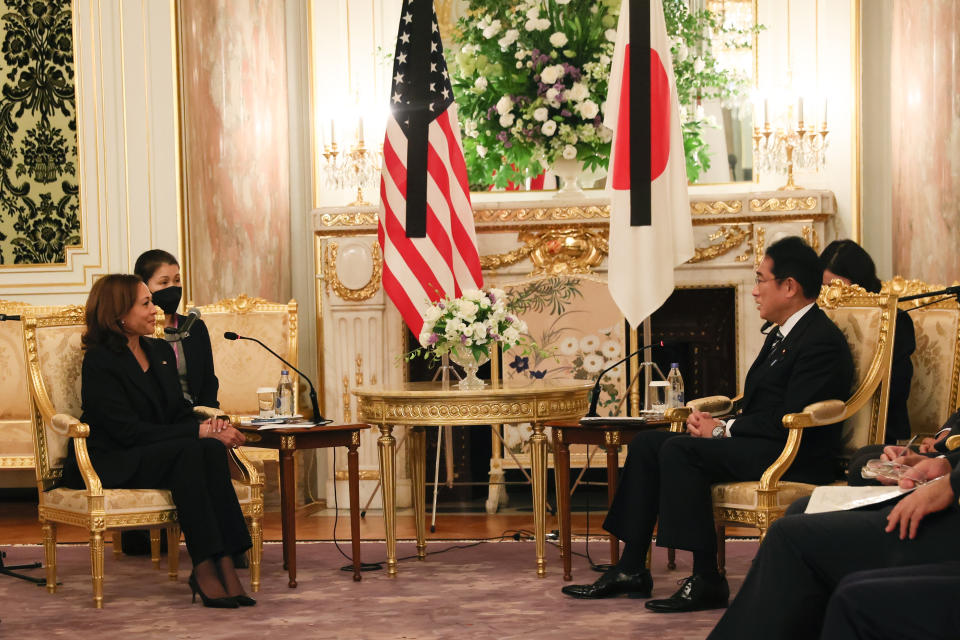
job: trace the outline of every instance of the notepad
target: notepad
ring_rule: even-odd
[[[914,490],[912,489],[902,489],[897,486],[848,486],[832,485],[830,486],[820,486],[814,489],[805,511],[808,514],[845,510],[849,510],[894,500]]]

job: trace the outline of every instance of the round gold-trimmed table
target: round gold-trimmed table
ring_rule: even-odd
[[[363,386],[352,391],[358,400],[357,411],[359,419],[377,427],[381,433],[378,441],[380,473],[382,483],[388,571],[389,577],[397,574],[395,513],[396,505],[395,458],[396,442],[392,432],[394,425],[412,426],[408,440],[413,463],[411,467],[413,503],[416,520],[417,552],[420,559],[426,556],[425,526],[425,426],[468,426],[473,425],[531,423],[533,430],[531,438],[531,474],[538,577],[545,577],[545,538],[547,453],[544,422],[581,418],[587,412],[592,382],[576,380],[537,380],[522,386],[514,384],[468,391],[461,390],[454,385],[445,390],[440,382],[407,383],[397,386]]]

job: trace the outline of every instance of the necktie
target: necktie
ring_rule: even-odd
[[[779,355],[778,349],[783,340],[783,336],[778,327],[774,333],[774,337],[770,344],[766,358],[766,362],[771,365],[778,359]]]

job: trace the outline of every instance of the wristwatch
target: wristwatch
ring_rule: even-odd
[[[722,438],[726,436],[726,424],[724,421],[720,421],[717,425],[715,425],[712,431],[712,438]]]

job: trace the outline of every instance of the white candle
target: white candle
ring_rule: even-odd
[[[826,128],[827,122],[827,111],[828,113],[827,104],[827,100],[825,97],[824,102],[823,123],[823,128]]]
[[[769,124],[768,109],[768,99],[764,98],[764,124],[767,125]]]
[[[335,145],[336,144],[335,139],[335,122],[332,118],[330,124],[330,132],[331,130],[330,139],[331,145]]]
[[[798,122],[801,123],[803,122],[803,98],[799,96],[798,101]]]
[[[364,142],[363,123],[363,117],[359,115],[358,124],[358,131],[359,141],[361,144]]]

